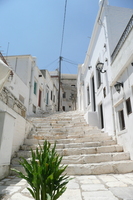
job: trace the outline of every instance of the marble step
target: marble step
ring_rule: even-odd
[[[121,174],[133,172],[133,161],[125,160],[127,161],[120,161],[104,162],[100,163],[86,164],[69,164],[65,172],[69,175],[93,175],[108,174],[112,173],[117,174]],[[25,171],[23,167],[19,165],[11,165],[11,168],[14,168],[24,173],[25,173]],[[9,173],[12,175],[16,174],[12,171]]]
[[[119,145],[112,145],[110,146],[93,147],[88,147],[76,148],[60,149],[56,149],[57,153],[62,156],[76,155],[87,154],[92,154],[107,153],[117,152],[121,152],[123,151],[123,147]],[[21,150],[17,152],[16,155],[18,157],[23,157],[27,158],[31,156],[31,152],[29,151],[25,151]]]
[[[80,142],[80,143],[84,142],[88,142],[101,141],[110,140],[113,138],[110,136],[104,136],[103,134],[103,136],[99,134],[99,137],[98,134],[87,134],[87,135],[80,133],[82,134],[72,134],[64,133],[48,134],[50,133],[44,134],[40,134],[34,133],[36,134],[29,135],[28,137],[29,141],[30,139],[43,140],[57,141],[57,140],[61,143],[67,143],[70,139],[78,143]]]
[[[70,131],[75,130],[80,130],[78,129],[83,130],[94,130],[101,131],[99,130],[95,127],[91,126],[89,126],[86,124],[82,126],[79,124],[78,125],[72,124],[68,124],[66,127],[63,123],[62,125],[60,124],[47,124],[45,127],[43,123],[42,127],[40,124],[36,126],[36,130],[38,131],[39,130],[45,130],[43,131],[47,130],[51,129],[49,130],[53,129],[51,130],[56,129],[54,130],[59,129],[72,130]]]
[[[71,128],[67,127],[62,127],[56,126],[58,127],[43,127],[45,128],[40,127],[36,127],[36,131],[41,134],[41,133],[45,133],[49,132],[50,134],[50,132],[54,133],[59,132],[76,133],[80,133],[81,132],[90,134],[89,133],[95,134],[97,133],[101,133],[101,130],[94,129],[90,127],[69,127]]]
[[[62,162],[64,164],[84,164],[105,162],[116,161],[129,160],[130,158],[130,154],[128,153],[122,152],[119,152],[115,153],[109,153],[93,154],[89,155],[91,154],[86,155],[88,154],[76,155],[64,156]]]
[[[37,138],[33,136],[36,136],[41,138],[42,136],[42,139],[50,139],[51,137],[58,136],[58,139],[60,135],[60,139],[64,138],[66,135],[66,138],[73,137],[77,138],[80,137],[80,138],[83,137],[91,137],[93,134],[95,138],[96,137],[99,135],[100,138],[100,134],[103,138],[103,136],[107,136],[107,135],[98,130],[87,130],[87,131],[82,129],[82,130],[79,129],[75,130],[71,131],[73,130],[68,130],[64,128],[65,129],[61,128],[63,129],[49,129],[45,131],[41,130],[42,131],[36,131],[29,134],[28,136],[29,140],[31,138]]]
[[[94,163],[107,162],[112,161],[116,161],[129,160],[130,158],[130,157],[129,153],[119,152],[115,153],[106,153],[86,155],[87,154],[77,155],[64,156],[62,160],[62,164],[81,164]],[[12,159],[12,164],[15,165],[19,165],[19,160],[21,159],[17,157]],[[27,158],[27,162],[29,160],[31,160],[31,158]]]
[[[112,140],[112,137],[110,136],[102,136],[104,137],[100,136],[84,137],[73,138],[71,137],[72,138],[67,138],[61,139],[59,138],[57,139],[52,136],[51,135],[50,139],[47,139],[51,144],[55,142],[55,140],[57,144],[61,144],[76,143],[92,142],[102,142],[110,140]],[[43,140],[41,139],[37,139],[34,138],[30,139],[26,139],[24,140],[24,144],[28,145],[37,144],[43,144],[44,142],[44,138]]]
[[[56,144],[56,149],[72,148],[76,148],[87,147],[94,147],[103,146],[114,145],[116,144],[116,140],[106,140],[108,141],[98,142],[93,142],[77,143],[61,144]],[[38,145],[38,144],[36,145],[22,145],[20,148],[20,150],[31,150],[31,149],[35,150]],[[50,146],[53,147],[53,144]]]

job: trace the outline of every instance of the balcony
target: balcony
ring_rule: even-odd
[[[129,22],[126,27],[126,28],[123,33],[118,43],[113,52],[111,56],[112,62],[114,61],[119,52],[127,38],[133,28],[133,14]]]

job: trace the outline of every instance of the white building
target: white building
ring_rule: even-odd
[[[4,86],[9,83],[12,78],[13,73],[12,73],[10,68],[7,66],[6,61],[4,64],[0,59],[0,89],[1,87],[0,94],[0,179],[3,178],[8,175],[11,157],[15,151],[17,151],[19,148],[23,143],[24,139],[32,128],[32,125],[25,118],[26,109],[24,105],[20,102],[10,90],[12,86],[8,89]],[[4,58],[0,56],[3,60],[4,60]],[[6,80],[7,81],[9,82],[7,84]]]
[[[45,112],[52,112],[56,111],[57,97],[58,93],[56,88],[58,83],[54,84],[48,71],[44,70],[40,71],[36,65],[36,58],[30,55],[16,56],[9,56],[8,61],[10,68],[8,67],[6,62],[2,56],[0,54],[0,58],[2,58],[5,62],[5,63],[0,59],[0,159],[0,179],[5,177],[8,175],[9,171],[10,162],[11,158],[15,151],[17,151],[23,143],[29,132],[33,130],[33,125],[28,121],[27,116],[36,115],[41,115]]]
[[[73,74],[62,74],[61,76],[62,92],[63,92],[62,95],[62,110],[65,111],[76,110],[77,96],[77,75]]]
[[[132,126],[133,116],[132,112],[133,98],[133,67],[131,63],[133,63],[133,9],[115,7],[108,5],[108,0],[103,0],[99,2],[99,10],[94,26],[93,32],[85,59],[84,64],[78,66],[78,85],[77,83],[78,90],[78,109],[84,111],[86,120],[89,124],[97,126],[102,129],[110,135],[116,136],[118,140],[118,143],[120,143],[124,146],[125,150],[129,151],[131,155],[131,158],[133,158],[133,148],[132,150],[133,143]],[[116,92],[114,85],[118,82],[120,82],[122,87],[120,93]],[[103,69],[99,70],[101,66]]]
[[[47,70],[39,70],[36,63],[36,58],[31,56],[32,55],[22,55],[18,56],[8,56],[8,61],[11,68],[13,72],[13,76],[9,83],[6,85],[12,92],[24,105],[25,106],[27,111],[26,115],[42,114],[47,111],[56,111],[56,106],[54,106],[58,103],[56,102],[57,96],[57,91],[56,89],[49,73]]]

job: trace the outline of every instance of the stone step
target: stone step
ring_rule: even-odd
[[[112,145],[116,144],[116,140],[106,140],[108,141],[98,142],[93,142],[77,143],[61,144],[56,144],[56,149],[72,148],[76,148],[87,147],[92,147],[105,146]],[[35,150],[38,145],[22,145],[20,149],[21,150],[31,150],[31,149]],[[51,147],[53,146],[52,144]]]
[[[51,127],[36,127],[36,131],[41,133],[54,132],[52,133],[56,132],[60,132],[75,133],[82,132],[89,133],[91,132],[95,134],[96,133],[101,133],[101,130],[94,129],[91,127],[73,127],[75,126],[70,127],[66,126],[68,127],[55,126],[57,127],[49,126]]]
[[[119,145],[113,145],[109,146],[95,147],[90,147],[74,148],[62,149],[58,149],[56,150],[59,155],[64,156],[75,155],[88,154],[92,154],[107,153],[117,152],[121,152],[123,151],[123,147]],[[16,155],[18,157],[23,157],[27,158],[31,156],[31,152],[29,151],[23,151],[21,150],[17,152]]]
[[[85,155],[87,154],[80,155],[76,155],[64,156],[62,162],[64,164],[84,164],[105,162],[113,161],[117,161],[128,160],[130,159],[130,154],[128,153],[122,152],[118,152],[116,153],[105,153],[97,154]]]
[[[62,160],[62,164],[67,164],[65,165],[72,164],[81,164],[94,163],[107,162],[112,161],[116,161],[129,160],[130,158],[130,157],[129,153],[119,152],[115,153],[108,153],[94,154],[88,155],[84,154],[80,155],[76,155],[64,156]],[[17,157],[12,159],[12,165],[19,165],[20,158]],[[27,157],[27,161],[32,159],[28,158]]]
[[[116,139],[113,140],[112,137],[98,129],[97,127],[88,125],[83,117],[83,113],[77,112],[61,112],[53,114],[46,115],[42,118],[30,118],[35,128],[29,135],[27,139],[25,139],[24,143],[21,147],[20,151],[18,151],[12,160],[12,167],[15,167],[16,169],[23,170],[19,163],[19,157],[25,157],[30,162],[31,153],[30,149],[35,150],[38,144],[43,145],[44,140],[48,140],[53,146],[56,140],[56,150],[59,155],[63,156],[62,163],[68,165],[66,172],[70,175],[87,175],[94,174],[117,173],[125,173],[133,171],[133,161],[128,160],[130,159],[129,153],[124,153],[122,146],[116,144]]]
[[[72,132],[72,128],[74,130],[80,130],[78,129],[83,130],[93,130],[102,131],[100,130],[99,130],[95,127],[90,126],[86,125],[82,126],[79,124],[78,125],[72,124],[68,124],[66,127],[63,123],[62,125],[60,124],[49,124],[51,125],[47,124],[48,125],[44,126],[44,123],[42,127],[40,124],[36,126],[36,130],[46,130],[53,129],[51,130],[56,129],[62,129],[62,128],[67,130],[71,130]]]
[[[61,136],[68,135],[68,137],[73,137],[71,136],[78,137],[91,137],[89,136],[94,134],[96,137],[96,135],[100,135],[101,133],[101,131],[97,130],[90,130],[76,129],[76,130],[74,129],[73,131],[63,128],[60,129],[58,128],[54,129],[48,129],[44,131],[45,130],[40,130],[35,132],[36,135],[41,136],[47,136],[51,137],[49,136],[59,135]],[[30,139],[31,137],[32,139],[32,135],[28,134],[31,136]],[[101,135],[104,136],[104,135],[105,134]]]
[[[36,134],[38,133],[30,135],[29,134],[28,139],[45,140],[53,141],[57,141],[61,143],[69,143],[70,138],[75,144],[75,142],[77,143],[88,142],[101,141],[110,140],[113,138],[110,136],[98,136],[98,134],[87,135],[83,134],[75,134],[71,135],[66,133],[61,134],[63,133],[49,134],[50,133],[44,134]],[[52,141],[51,143],[53,143]]]
[[[129,161],[125,160],[127,161],[118,161],[108,162],[85,164],[69,164],[65,172],[69,175],[93,175],[108,174],[112,173],[116,174],[120,174],[133,172],[133,161]],[[14,168],[24,173],[25,173],[24,168],[22,166],[18,165],[11,165],[11,168]],[[15,172],[11,171],[10,175],[15,175]]]
[[[112,140],[112,137],[110,136],[98,136],[100,137],[92,135],[92,137],[85,137],[73,138],[73,137],[61,139],[59,138],[57,139],[52,136],[51,135],[50,139],[45,138],[45,140],[47,140],[52,144],[56,141],[57,144],[64,144],[77,143],[92,142],[102,142],[110,140]],[[28,145],[37,144],[42,144],[44,143],[44,139],[37,139],[34,138],[30,139],[26,139],[24,140],[24,144]]]

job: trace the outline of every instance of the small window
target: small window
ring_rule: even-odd
[[[37,106],[33,105],[33,113],[36,113],[36,107]]]
[[[120,130],[124,130],[125,129],[125,125],[124,114],[123,110],[119,110],[121,111],[118,111],[119,121],[120,126]]]
[[[129,97],[126,101],[127,114],[128,115],[132,113],[132,110],[130,98]]]
[[[66,98],[66,92],[63,93],[63,98]]]
[[[40,89],[39,88],[39,93],[38,102],[38,106],[41,107],[41,99],[42,93]]]
[[[87,102],[89,106],[90,103],[90,96],[89,85],[87,88]]]
[[[36,96],[37,92],[37,82],[34,81],[34,93]]]
[[[65,111],[65,106],[62,107],[63,111]]]
[[[55,95],[53,95],[53,101],[55,104]]]
[[[75,85],[70,85],[73,87],[75,87]]]
[[[99,70],[95,70],[97,71],[96,75],[97,73],[97,88],[99,89],[102,83],[101,80],[101,72]]]
[[[71,106],[68,107],[71,108]]]
[[[49,91],[47,91],[46,94],[46,105],[50,104],[49,103]]]
[[[51,90],[51,101],[53,99],[53,95]]]
[[[103,90],[103,95],[105,99],[106,96],[106,87],[104,87]]]

